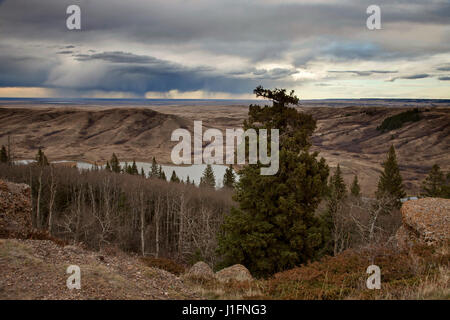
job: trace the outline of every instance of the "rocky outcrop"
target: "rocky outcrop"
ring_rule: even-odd
[[[405,202],[402,206],[401,210],[403,223],[397,234],[397,238],[398,242],[401,247],[409,247],[415,244],[424,244],[433,245],[448,242],[450,238],[450,199],[430,198],[424,198]]]
[[[0,180],[0,238],[21,238],[27,236],[32,229],[31,214],[31,191],[29,186],[25,184],[20,184],[12,183]]]
[[[251,274],[245,266],[238,264],[226,268],[219,271],[215,274],[217,280],[222,281],[220,282],[237,281],[252,281],[253,279],[252,275]]]
[[[186,278],[200,279],[204,279],[208,280],[209,279],[213,279],[215,276],[213,271],[209,265],[204,262],[201,261],[194,264],[185,275]]]

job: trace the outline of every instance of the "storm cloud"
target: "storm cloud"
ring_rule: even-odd
[[[369,31],[366,27],[366,9],[373,1],[329,0],[313,1],[237,0],[221,1],[217,0],[173,1],[159,0],[146,1],[134,0],[81,0],[76,2],[81,8],[82,31],[69,31],[66,27],[66,8],[75,2],[70,0],[0,0],[0,87],[43,87],[57,90],[121,92],[144,96],[146,92],[189,91],[221,92],[232,94],[251,93],[253,88],[258,85],[285,87],[301,90],[307,88],[313,97],[318,90],[335,89],[332,94],[345,95],[355,91],[337,85],[337,81],[346,80],[380,81],[391,84],[395,96],[396,79],[420,80],[428,78],[437,80],[447,76],[440,71],[448,71],[450,44],[450,1],[434,0],[428,1],[378,0],[382,14],[382,30]]]

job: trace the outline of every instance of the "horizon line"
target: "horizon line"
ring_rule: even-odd
[[[149,101],[163,101],[167,100],[182,101],[265,101],[271,99],[259,99],[255,98],[251,99],[240,98],[105,98],[75,97],[0,97],[0,100],[65,100],[63,99],[72,100],[105,100],[128,101],[132,100]],[[312,101],[343,100],[403,100],[403,101],[407,100],[411,101],[416,100],[433,100],[450,101],[450,98],[385,98],[380,98],[315,98],[303,99],[299,98],[300,101]]]

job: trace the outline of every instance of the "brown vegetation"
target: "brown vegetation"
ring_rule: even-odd
[[[128,252],[136,252],[146,256],[171,258],[180,262],[189,263],[201,260],[207,261],[213,265],[217,262],[216,250],[216,236],[225,212],[229,211],[232,204],[230,191],[217,191],[207,188],[200,188],[190,185],[170,183],[157,179],[146,179],[140,176],[110,173],[105,171],[80,171],[74,168],[66,168],[30,166],[14,166],[0,165],[0,177],[10,181],[30,183],[33,202],[33,226],[45,233],[52,229],[51,235],[73,243],[80,243],[89,248],[97,249],[114,246]]]
[[[407,252],[402,252],[392,247],[386,246],[379,246],[360,250],[348,250],[334,257],[325,257],[320,260],[277,274],[269,280],[264,288],[264,297],[278,299],[427,299],[450,299],[450,293],[450,276],[448,247],[438,247],[418,246]],[[366,286],[366,280],[368,276],[366,272],[367,266],[374,264],[381,268],[381,290],[369,290]]]

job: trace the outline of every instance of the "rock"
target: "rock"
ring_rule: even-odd
[[[209,279],[213,279],[215,276],[213,271],[209,265],[204,262],[201,261],[194,264],[185,275],[186,277],[191,278]]]
[[[402,225],[396,235],[399,246],[406,248],[411,246],[417,243],[422,244],[434,245],[446,242],[450,239],[450,199],[430,198],[424,198],[422,199],[408,201],[403,204],[401,209],[402,219]]]
[[[237,264],[221,270],[217,272],[215,276],[218,280],[222,282],[226,282],[231,280],[238,281],[252,281],[253,279],[252,275],[251,274],[248,269],[244,266],[239,264]]]
[[[31,216],[31,198],[30,193],[31,191],[29,186],[25,184],[20,184],[12,183],[0,180],[0,237],[5,238],[10,238],[23,237],[29,233],[32,229]]]

